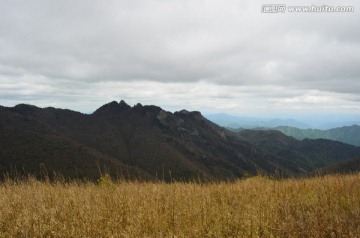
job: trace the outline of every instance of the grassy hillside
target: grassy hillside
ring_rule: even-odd
[[[342,176],[330,176],[307,179],[277,181],[261,177],[256,177],[231,183],[200,184],[194,183],[145,183],[129,182],[113,183],[106,179],[99,185],[91,183],[66,183],[59,181],[55,183],[40,182],[33,179],[21,182],[7,181],[0,185],[0,237],[360,237],[360,174]]]

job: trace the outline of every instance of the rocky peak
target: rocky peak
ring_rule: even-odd
[[[130,107],[124,100],[122,100],[119,102],[119,106],[123,108],[126,108],[131,109],[131,105]]]
[[[19,104],[17,105],[16,106],[12,108],[12,110],[21,114],[29,114],[39,110],[41,109],[37,107],[32,105],[24,104]]]
[[[184,109],[183,109],[177,113],[184,115],[188,115],[190,112]]]
[[[201,113],[202,112],[197,111],[194,111],[190,112],[190,115],[194,118],[198,120],[203,120],[204,118]]]
[[[191,119],[200,120],[204,120],[204,118],[200,112],[198,111],[192,111],[190,112],[184,109],[180,111],[174,113],[175,116],[178,116],[184,119]]]
[[[130,110],[132,108],[122,100],[120,103],[113,101],[104,105],[96,110],[94,113],[95,114],[105,114],[109,113],[111,114],[116,113],[120,113],[124,111]]]

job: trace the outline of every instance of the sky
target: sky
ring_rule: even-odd
[[[124,100],[131,105],[138,103],[145,105],[154,104],[170,111],[176,111],[184,108],[209,113],[226,113],[236,115],[271,117],[300,117],[321,118],[360,117],[360,2],[351,0],[336,1],[328,0],[297,1],[263,0],[107,0],[103,1],[93,0],[0,0],[0,105],[11,106],[21,103],[26,103],[44,107],[50,106],[90,113],[107,102]],[[288,6],[354,6],[354,12],[289,12]],[[286,4],[285,12],[273,13],[263,12],[265,4]]]

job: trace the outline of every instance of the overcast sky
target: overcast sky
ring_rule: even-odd
[[[0,105],[13,106],[19,103],[30,103],[41,107],[50,106],[67,108],[84,112],[91,112],[103,104],[113,100],[119,101],[123,99],[131,105],[138,103],[158,105],[169,111],[184,109],[202,111],[206,113],[225,112],[238,115],[277,116],[293,117],[297,115],[360,115],[360,4],[359,0],[328,1],[315,0],[311,1],[207,0],[72,0],[0,0]],[[354,6],[356,11],[349,13],[261,13],[262,5],[273,2],[277,4],[302,5]]]

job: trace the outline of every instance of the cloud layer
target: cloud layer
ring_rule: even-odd
[[[201,0],[147,0],[133,1],[127,0],[91,1],[3,0],[0,9],[0,104],[11,105],[21,102],[66,107],[87,112],[110,100],[119,100],[123,98],[134,103],[139,102],[157,104],[171,110],[186,108],[212,112],[225,111],[236,113],[255,111],[265,113],[276,110],[281,111],[325,111],[357,113],[360,106],[360,26],[360,4],[356,0],[341,1],[341,5],[355,6],[355,13],[292,13],[266,14],[261,12],[261,6],[269,1]],[[291,5],[339,5],[339,1],[291,1]]]

